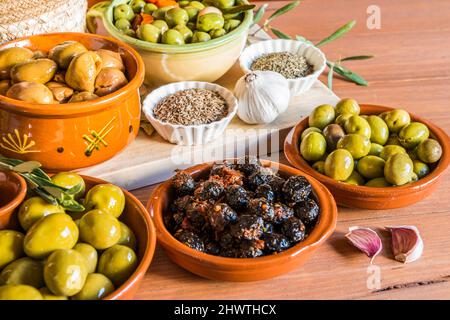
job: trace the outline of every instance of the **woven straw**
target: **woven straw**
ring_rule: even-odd
[[[0,43],[6,42],[21,37],[37,34],[57,32],[83,32],[85,27],[85,19],[87,7],[87,0],[0,0]]]

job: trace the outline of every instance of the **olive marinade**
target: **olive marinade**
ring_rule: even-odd
[[[195,180],[188,172],[178,171],[172,179],[172,187],[176,197],[168,211],[164,215],[165,225],[176,239],[193,249],[213,255],[235,258],[254,258],[281,252],[304,240],[315,226],[320,214],[320,208],[315,199],[311,185],[304,176],[292,176],[285,179],[269,168],[264,167],[257,158],[247,157],[234,163],[217,163],[213,165],[206,180]]]

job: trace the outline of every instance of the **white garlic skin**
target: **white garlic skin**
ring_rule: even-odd
[[[290,95],[288,80],[278,73],[270,71],[255,71],[245,75],[238,80],[235,87],[235,94],[238,100],[238,109],[237,113],[239,118],[243,121],[249,124],[266,124],[275,120],[281,113],[285,112],[289,105]]]

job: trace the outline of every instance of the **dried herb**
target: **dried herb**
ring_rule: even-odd
[[[253,71],[273,71],[279,73],[288,79],[294,79],[307,76],[313,72],[313,69],[304,56],[298,54],[294,54],[289,52],[278,52],[274,53],[263,55],[254,60],[250,68]]]

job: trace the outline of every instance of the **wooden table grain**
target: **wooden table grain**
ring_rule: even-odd
[[[291,273],[271,280],[249,283],[235,283],[206,280],[183,270],[168,259],[162,249],[158,247],[152,264],[135,299],[450,299],[450,293],[450,188],[450,176],[447,172],[437,191],[428,198],[410,207],[392,210],[376,211],[343,208],[339,207],[338,225],[335,234],[307,263]],[[304,0],[298,8],[273,23],[275,27],[291,35],[300,34],[314,41],[318,41],[349,20],[356,19],[358,24],[349,34],[323,48],[328,59],[335,60],[346,56],[360,54],[373,54],[377,58],[366,61],[356,61],[345,64],[370,81],[370,87],[361,87],[339,79],[334,79],[334,90],[338,96],[355,98],[361,102],[400,107],[429,119],[449,133],[450,123],[450,19],[450,2],[445,0],[394,0],[344,0],[338,1]],[[393,260],[388,237],[380,228],[391,225],[416,225],[421,232],[425,246],[422,258],[418,261],[406,265]],[[371,267],[366,256],[347,244],[343,236],[352,225],[368,226],[379,230],[383,234],[384,248]],[[367,24],[369,6],[376,4],[381,11],[381,29],[368,29]],[[154,186],[132,191],[141,201],[146,202]],[[269,1],[269,13],[289,2],[285,1]],[[381,281],[378,287],[374,280],[378,273]],[[321,79],[326,82],[326,73]],[[287,163],[283,157],[280,162]]]

